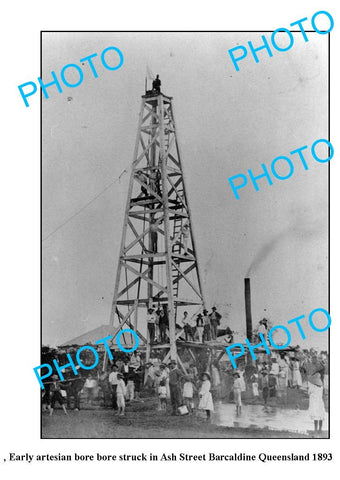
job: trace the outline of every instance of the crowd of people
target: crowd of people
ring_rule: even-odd
[[[123,354],[104,370],[102,363],[88,374],[78,369],[78,376],[74,375],[72,371],[64,373],[65,381],[61,382],[57,374],[46,380],[43,395],[43,406],[52,415],[56,403],[60,404],[65,414],[70,409],[78,410],[83,406],[96,408],[99,406],[112,409],[120,416],[125,416],[127,406],[133,402],[143,402],[151,398],[157,398],[159,411],[171,415],[195,414],[200,411],[205,412],[205,417],[209,420],[214,409],[214,403],[222,399],[235,403],[236,415],[241,415],[243,405],[249,403],[262,404],[265,412],[269,405],[296,408],[295,404],[291,406],[292,398],[309,397],[309,411],[315,430],[321,430],[325,415],[324,397],[328,394],[329,376],[328,355],[327,351],[318,352],[314,349],[302,349],[298,346],[281,350],[272,350],[271,355],[258,352],[256,362],[242,358],[236,370],[223,357],[218,361],[216,357],[205,358],[202,362],[192,359],[181,362],[180,368],[175,360],[164,361],[163,349],[152,350],[149,362],[137,350],[131,354]],[[203,343],[216,338],[221,316],[213,306],[210,315],[206,309],[196,317],[196,330],[188,319],[188,313],[184,311],[181,328],[187,341]],[[164,343],[168,341],[167,334],[167,312],[165,307],[157,309],[150,308],[148,326],[150,338],[154,342]]]
[[[171,413],[171,415],[191,414],[197,409],[206,411],[206,418],[210,419],[210,412],[214,410],[211,389],[211,372],[204,372],[200,376],[194,363],[189,364],[186,375],[178,368],[176,360],[172,360],[168,363],[163,363],[156,357],[142,365],[140,354],[135,352],[131,355],[126,355],[124,359],[112,364],[108,370],[102,371],[98,370],[96,374],[89,373],[85,379],[79,369],[77,377],[70,373],[64,373],[65,381],[61,382],[57,375],[53,375],[50,381],[44,382],[43,407],[52,415],[56,401],[60,404],[65,414],[72,406],[75,411],[80,410],[80,402],[86,402],[86,407],[97,406],[101,403],[103,407],[115,410],[117,415],[124,417],[126,406],[129,402],[140,401],[147,397],[158,397],[158,410]],[[143,398],[140,396],[143,390]]]
[[[262,400],[265,411],[270,401],[275,405],[287,405],[290,390],[301,390],[301,394],[309,395],[309,411],[310,417],[314,422],[314,429],[320,431],[326,415],[323,397],[328,394],[329,382],[329,373],[328,354],[325,350],[318,353],[314,348],[302,350],[298,345],[294,350],[285,352],[273,351],[270,357],[263,355],[253,364],[240,366],[233,374],[233,385],[230,396],[235,402],[237,415],[241,415],[242,403],[242,398],[247,395],[247,399]],[[298,404],[291,406],[297,408]]]

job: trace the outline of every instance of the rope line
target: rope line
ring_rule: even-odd
[[[62,228],[77,216],[96,200],[104,193],[110,188],[118,181],[120,181],[121,178],[124,173],[128,173],[126,169],[124,169],[122,173],[112,182],[107,186],[99,193],[72,215],[66,220],[62,223],[45,237],[42,240],[43,243],[45,241],[49,238]]]

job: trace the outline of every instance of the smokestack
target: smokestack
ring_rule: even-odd
[[[250,282],[250,278],[246,278],[244,279],[245,287],[245,301],[246,323],[246,335],[249,342],[252,342],[252,325],[251,304],[251,299]]]

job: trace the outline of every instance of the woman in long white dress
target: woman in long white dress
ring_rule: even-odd
[[[309,378],[308,384],[309,404],[309,409],[308,411],[311,418],[314,422],[314,430],[321,432],[323,420],[325,419],[326,414],[323,399],[323,385],[319,371]]]
[[[241,392],[245,392],[246,390],[246,384],[244,378],[244,371],[241,367],[240,370],[238,370],[240,380],[241,388]]]
[[[204,373],[202,377],[203,382],[202,383],[199,393],[199,399],[200,397],[198,408],[206,411],[207,418],[207,422],[210,418],[210,415],[214,410],[213,402],[211,392],[210,393],[211,386],[210,377],[209,373]]]
[[[233,376],[234,380],[233,387],[234,398],[236,406],[236,415],[238,415],[241,413],[242,403],[241,397],[242,387],[242,381],[239,373],[234,371]]]
[[[170,399],[170,395],[169,378],[169,370],[166,365],[162,363],[160,366],[161,375],[160,376],[160,381],[164,380],[165,381],[166,391],[166,396],[169,400]]]
[[[302,385],[302,380],[300,370],[300,365],[298,359],[294,358],[292,364],[293,362],[292,381],[293,387],[295,387],[300,388]]]

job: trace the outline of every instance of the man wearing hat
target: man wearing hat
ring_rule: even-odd
[[[112,407],[115,411],[116,410],[118,409],[117,402],[117,395],[118,375],[118,367],[116,364],[112,365],[112,370],[109,376],[109,384],[111,385],[112,397]]]
[[[211,323],[210,318],[206,309],[204,309],[203,312],[203,318],[204,328],[203,337],[203,341],[207,341],[211,340]]]
[[[267,339],[268,327],[268,321],[266,318],[262,318],[264,319],[260,320],[258,328],[258,337],[260,341],[262,341],[260,335],[259,337],[260,332],[264,337],[266,339]]]
[[[177,415],[178,409],[181,406],[182,402],[181,388],[180,384],[181,380],[185,378],[184,374],[177,368],[177,363],[175,360],[171,360],[170,364],[169,381],[170,392],[170,396],[172,407],[172,415]]]
[[[154,343],[155,335],[155,330],[156,316],[155,312],[153,308],[149,308],[148,311],[148,313],[146,317],[148,330],[149,334],[150,344],[152,344]]]
[[[81,368],[78,364],[75,369],[78,371],[78,375],[73,378],[70,378],[69,389],[68,387],[67,396],[67,407],[70,408],[70,402],[72,395],[74,398],[74,409],[77,411],[81,410],[80,409],[80,392],[82,389],[84,385],[84,380],[82,379],[81,372]]]
[[[201,313],[199,313],[196,320],[196,330],[198,334],[199,342],[199,343],[203,343],[203,339],[204,325],[203,318]]]
[[[145,364],[145,368],[144,383],[149,391],[151,392],[149,393],[153,393],[154,389],[155,379],[155,369],[153,364],[150,361]]]
[[[126,378],[127,383],[126,388],[127,391],[126,396],[126,401],[130,401],[134,400],[135,392],[135,377],[136,377],[134,368],[130,366],[127,374],[125,378]]]
[[[188,312],[186,311],[185,310],[184,315],[182,321],[183,326],[185,335],[185,341],[189,341],[191,338],[191,341],[194,341],[192,328],[190,324],[190,320],[188,317]]]
[[[217,331],[219,324],[220,326],[220,321],[222,317],[220,313],[218,312],[217,311],[216,306],[212,307],[212,311],[209,316],[210,317],[211,327],[211,332],[212,338],[214,341],[217,337]]]
[[[140,400],[140,392],[142,383],[143,375],[143,370],[141,366],[139,366],[135,371],[134,381],[135,389],[135,398],[136,400]]]
[[[169,326],[169,322],[167,310],[167,306],[163,304],[163,308],[159,308],[159,323],[160,339],[160,343],[166,343],[166,331]]]
[[[66,408],[64,404],[64,400],[61,394],[61,388],[58,375],[52,375],[51,379],[52,378],[53,382],[51,385],[51,393],[52,391],[50,410],[50,416],[52,416],[55,404],[57,402],[60,404],[66,416],[67,414]]]

